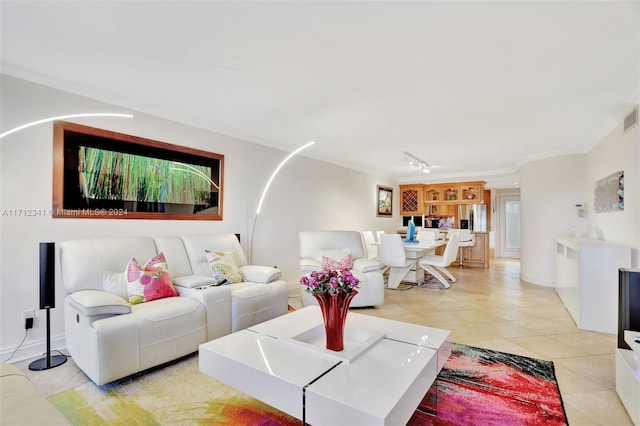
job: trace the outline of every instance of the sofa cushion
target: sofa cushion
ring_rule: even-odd
[[[114,293],[121,297],[125,300],[128,300],[127,280],[124,272],[120,271],[121,272],[104,271],[103,274],[102,289],[108,292]]]
[[[207,340],[206,314],[204,305],[195,299],[188,297],[171,297],[133,305],[131,314],[108,317],[91,322],[92,334],[99,345],[93,350],[99,350],[97,355],[84,347],[90,347],[90,344],[83,345],[79,355],[88,356],[91,361],[96,360],[102,365],[95,373],[94,382],[103,384],[190,353],[197,351],[199,345]],[[77,360],[75,353],[73,360]]]
[[[171,282],[169,274],[166,260],[162,252],[151,258],[144,266],[141,266],[135,258],[131,258],[126,269],[127,288],[130,304],[136,304],[146,302],[161,298],[178,296],[178,293]]]
[[[228,233],[223,234],[205,235],[195,235],[182,237],[184,245],[191,267],[191,273],[194,275],[211,276],[211,269],[206,256],[206,250],[223,252],[230,251],[234,252],[236,259],[238,265],[242,266],[248,263],[238,239],[234,234]],[[178,275],[188,275],[186,274],[175,274]]]
[[[60,262],[62,274],[62,281],[67,294],[79,290],[93,289],[98,290],[106,290],[103,286],[104,271],[123,272],[128,261],[133,257],[137,259],[149,259],[158,253],[152,238],[146,237],[118,237],[116,238],[102,238],[71,240],[60,243]],[[126,288],[122,295],[126,297]]]
[[[206,250],[205,253],[215,280],[220,283],[226,280],[227,283],[236,283],[243,282],[244,280],[241,273],[234,253],[230,251],[222,252],[218,252]]]

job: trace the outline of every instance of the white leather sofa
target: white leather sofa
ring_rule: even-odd
[[[360,232],[356,231],[304,231],[299,233],[300,247],[300,267],[302,276],[307,275],[314,271],[322,271],[322,256],[338,260],[350,253],[353,260],[352,274],[359,279],[358,293],[351,302],[351,307],[363,307],[380,305],[384,303],[384,280],[382,272],[382,264],[374,259],[368,259],[364,249]],[[317,303],[314,297],[305,291],[306,287],[302,286],[303,302],[305,306]]]
[[[200,344],[286,313],[288,308],[288,285],[280,279],[281,271],[275,268],[247,265],[247,260],[235,234],[190,236],[101,238],[66,241],[60,244],[61,275],[66,295],[64,306],[66,341],[67,347],[75,362],[98,386],[197,351]],[[132,305],[128,303],[126,282],[124,271],[132,256],[142,264],[160,252],[164,252],[171,279],[180,295]],[[248,282],[211,286],[215,282],[204,251],[234,251],[243,276]]]
[[[19,369],[12,365],[0,362],[0,424],[8,426],[39,426],[43,425],[54,426],[71,426],[71,422],[45,398],[41,396],[34,385]]]

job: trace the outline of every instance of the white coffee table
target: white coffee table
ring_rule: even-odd
[[[201,371],[309,424],[316,426],[327,425],[405,425],[434,381],[451,352],[450,331],[373,317],[349,311],[345,332],[345,350],[338,353],[324,349],[324,332],[321,312],[317,306],[310,306],[201,345],[199,360]]]

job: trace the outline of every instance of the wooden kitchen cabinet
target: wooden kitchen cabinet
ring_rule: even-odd
[[[443,203],[453,203],[457,204],[460,200],[460,185],[451,185],[449,186],[445,186],[443,190]]]
[[[470,182],[437,184],[428,184],[424,185],[424,201],[425,205],[424,210],[424,214],[441,215],[451,215],[457,213],[457,208],[452,208],[448,210],[444,205],[475,204],[479,204],[484,202],[484,185],[485,181],[474,181]],[[438,212],[432,212],[434,206]]]
[[[400,193],[400,215],[417,215],[424,214],[425,206],[424,200],[425,190],[425,185],[421,184],[413,184],[409,185],[399,185]]]
[[[457,206],[449,204],[444,204],[429,204],[430,207],[427,213],[433,216],[447,216],[454,215],[457,211]]]
[[[428,185],[425,189],[425,202],[428,204],[434,204],[442,202],[442,188],[438,186]]]
[[[483,199],[483,195],[484,189],[483,183],[477,182],[470,182],[462,185],[460,190],[461,194],[461,202],[468,203],[481,203]]]

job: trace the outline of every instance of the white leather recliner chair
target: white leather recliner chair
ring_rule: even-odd
[[[351,271],[355,277],[359,279],[358,293],[351,302],[351,307],[359,307],[380,305],[384,303],[384,280],[382,272],[382,265],[379,261],[367,258],[363,245],[360,232],[356,231],[304,231],[299,234],[300,244],[300,267],[302,276],[307,275],[314,271],[322,271],[322,256],[335,260],[340,260],[350,253],[353,260],[353,267]],[[317,304],[314,297],[306,292],[302,285],[303,300],[304,306]]]

